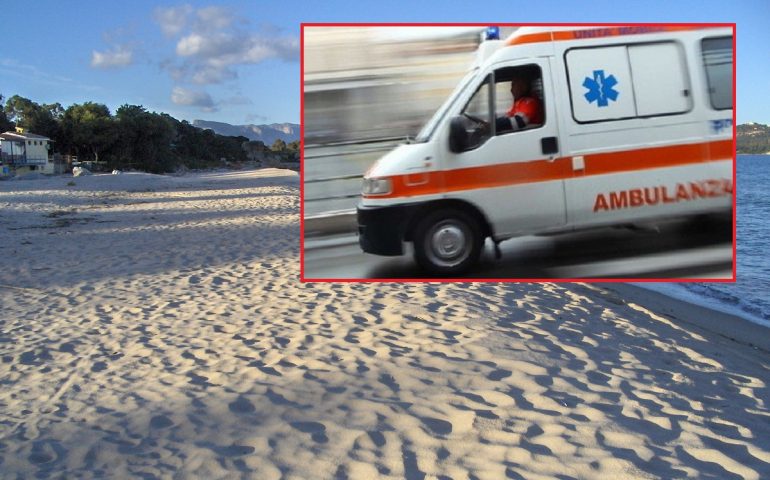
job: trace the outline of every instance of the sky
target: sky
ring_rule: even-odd
[[[234,124],[300,122],[300,23],[460,23],[540,23],[735,22],[737,26],[737,123],[756,122],[770,125],[770,3],[765,0],[685,0],[515,1],[407,1],[370,2],[361,0],[205,1],[178,2],[137,0],[130,2],[32,0],[25,2],[4,2],[0,15],[0,94],[7,98],[17,94],[41,104],[59,102],[64,106],[91,101],[106,104],[113,112],[122,104],[142,105],[150,111],[165,112],[181,120],[203,119]]]

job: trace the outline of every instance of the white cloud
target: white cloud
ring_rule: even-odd
[[[224,69],[216,67],[208,67],[204,65],[187,62],[179,64],[171,62],[165,62],[161,64],[161,68],[167,71],[173,80],[177,82],[188,83],[192,83],[200,85],[219,84],[237,78],[237,72],[233,69]]]
[[[180,34],[187,25],[190,16],[193,12],[193,7],[187,4],[181,6],[165,8],[161,7],[156,8],[153,16],[156,22],[160,25],[161,29],[166,36],[171,37]]]
[[[238,75],[234,69],[228,68],[221,68],[213,66],[195,66],[189,77],[189,79],[192,83],[202,85],[217,84],[236,79]]]
[[[242,65],[256,64],[272,58],[276,58],[288,61],[294,61],[298,59],[299,51],[299,40],[291,37],[276,38],[264,37],[254,34],[237,34],[222,32],[212,32],[210,33],[192,33],[179,39],[176,49],[176,54],[185,59],[185,65],[181,70],[185,72],[186,78],[193,83],[202,84],[220,83],[238,77],[234,67]],[[181,69],[176,68],[177,75]]]
[[[213,112],[218,110],[214,102],[209,94],[203,91],[196,91],[177,86],[172,89],[171,99],[173,103],[178,105],[198,107],[207,112]]]
[[[116,46],[109,50],[102,52],[92,51],[91,66],[95,68],[116,68],[128,66],[133,63],[133,51],[129,48],[125,46]]]
[[[235,19],[235,17],[231,11],[224,7],[211,6],[202,8],[197,11],[198,22],[196,25],[197,31],[216,30],[226,29],[231,26]]]
[[[223,33],[207,36],[198,33],[194,33],[181,38],[178,42],[176,49],[176,53],[181,56],[210,56],[215,55],[219,52],[230,48],[233,40],[231,36]]]
[[[249,20],[236,17],[229,8],[215,6],[196,9],[187,5],[180,7],[164,9],[156,9],[155,17],[165,34],[178,37],[175,52],[178,60],[166,63],[161,67],[166,69],[175,80],[202,85],[217,84],[238,78],[237,70],[239,66],[256,64],[272,58],[296,62],[299,58],[299,38],[292,36],[280,36],[275,28],[265,27],[270,33],[248,30]]]

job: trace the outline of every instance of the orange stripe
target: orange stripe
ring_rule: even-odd
[[[683,165],[702,162],[709,158],[707,143],[694,144],[647,148],[628,151],[606,153],[586,156],[585,161],[585,175],[596,175],[666,167],[677,165]]]
[[[452,170],[444,172],[445,191],[459,191],[483,188],[491,188],[509,185],[540,182],[566,178],[572,176],[571,160],[568,156],[553,161],[539,160],[534,161],[509,163],[486,167],[477,167]]]
[[[644,34],[666,32],[697,30],[707,28],[718,28],[715,26],[704,26],[664,25],[659,26],[620,26],[602,27],[576,30],[541,32],[515,36],[508,41],[507,45],[516,45],[532,43],[539,43],[553,41],[584,40],[617,36]]]
[[[413,185],[415,174],[390,176],[392,183],[392,193],[385,195],[364,195],[364,198],[399,198],[522,184],[569,179],[577,176],[581,177],[686,165],[721,159],[733,158],[733,140],[722,140],[712,142],[649,148],[584,155],[585,170],[573,171],[571,157],[562,157],[552,161],[544,160],[536,160],[525,162],[514,162],[442,171],[427,172],[420,175],[421,185]]]
[[[553,40],[552,32],[546,32],[542,33],[537,33],[522,35],[510,39],[507,43],[507,45],[513,45],[531,43],[538,43],[547,42]]]

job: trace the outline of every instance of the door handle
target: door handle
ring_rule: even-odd
[[[543,155],[552,155],[558,153],[559,150],[557,137],[547,137],[541,138],[541,148]]]

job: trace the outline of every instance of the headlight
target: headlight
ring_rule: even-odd
[[[367,195],[385,195],[391,193],[392,189],[392,184],[390,179],[384,178],[364,178],[362,188],[362,194]]]

